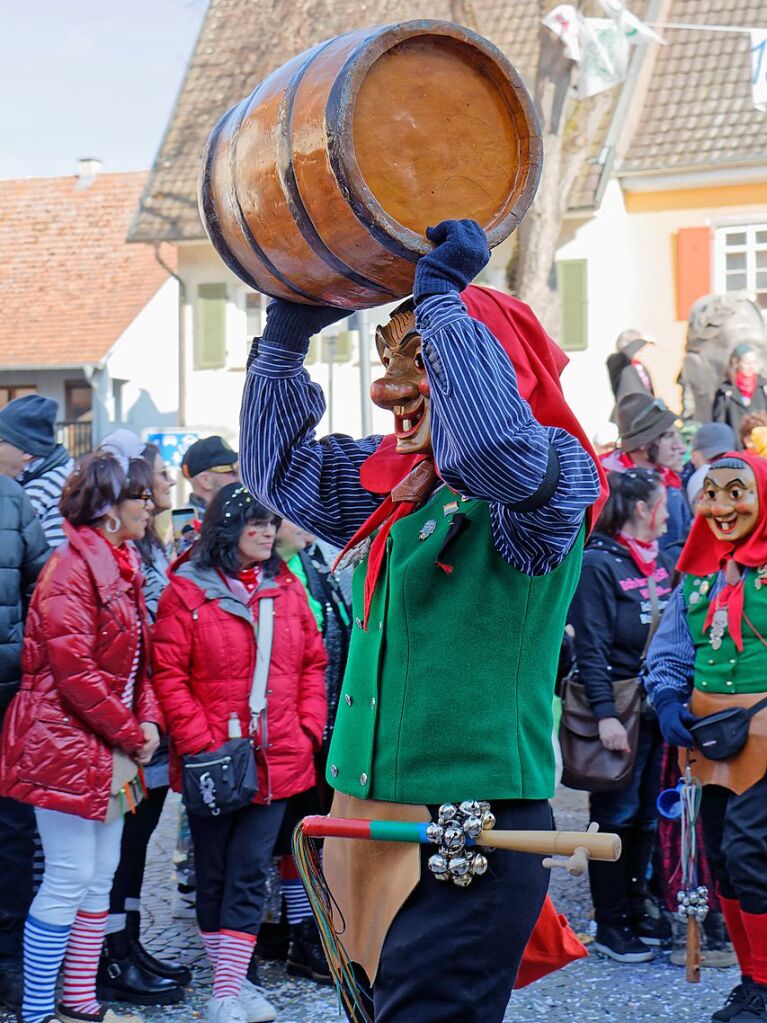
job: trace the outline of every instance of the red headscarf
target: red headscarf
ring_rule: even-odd
[[[470,316],[487,326],[514,364],[520,395],[527,400],[537,421],[543,425],[562,428],[577,438],[597,466],[600,482],[600,495],[590,510],[589,526],[595,522],[608,494],[605,473],[579,422],[565,400],[559,378],[569,360],[563,351],[548,336],[530,308],[518,300],[501,292],[477,286],[470,286],[460,294]],[[386,437],[375,453],[366,460],[361,469],[360,477],[363,487],[373,493],[390,495],[392,489],[420,462],[432,456],[424,453],[405,455],[396,452],[396,438],[393,434]],[[411,512],[416,505],[407,501],[396,503],[389,496],[353,537],[345,550],[353,548],[377,528],[381,527],[370,551],[365,591],[365,611],[366,619],[385,549],[386,538],[393,523]]]
[[[733,561],[739,566],[755,568],[767,564],[767,459],[747,452],[730,452],[720,457],[738,459],[746,463],[754,472],[759,498],[759,517],[753,532],[738,543],[717,539],[711,530],[706,519],[699,514],[695,516],[690,533],[680,556],[677,567],[679,571],[698,576],[707,575],[727,568],[728,562]],[[734,585],[727,584],[718,595],[718,607],[727,607],[729,631],[738,649],[742,649],[743,587],[741,582]],[[712,599],[703,632],[709,628],[712,622],[716,602]]]

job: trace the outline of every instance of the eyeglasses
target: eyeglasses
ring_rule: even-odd
[[[145,508],[153,500],[153,496],[151,490],[144,490],[138,494],[129,494],[122,498],[124,500],[131,500],[142,501]]]

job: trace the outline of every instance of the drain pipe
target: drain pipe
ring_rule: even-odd
[[[158,263],[178,284],[178,337],[177,341],[178,383],[178,424],[181,428],[186,426],[186,381],[187,371],[186,334],[186,317],[187,289],[186,284],[182,277],[167,264],[160,255],[160,242],[154,245],[155,258]]]

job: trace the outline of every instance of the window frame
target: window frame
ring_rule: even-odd
[[[733,221],[720,222],[714,225],[713,261],[714,265],[714,289],[717,294],[747,293],[755,298],[756,302],[763,311],[767,312],[767,218],[754,218],[747,222]],[[745,253],[745,268],[727,271],[727,255]],[[746,278],[745,287],[727,289],[728,276],[736,273],[744,273]],[[727,245],[727,235],[745,233],[746,239],[744,244],[737,246]],[[764,266],[757,266],[757,253],[765,253]],[[764,287],[757,287],[757,274],[764,275]],[[765,236],[763,241],[757,240],[757,233],[761,233]]]

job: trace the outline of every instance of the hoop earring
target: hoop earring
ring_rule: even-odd
[[[112,534],[117,534],[122,526],[121,520],[117,516],[106,515],[105,526],[106,531]]]

